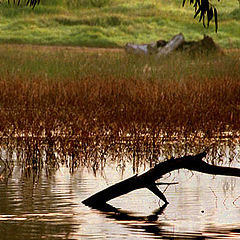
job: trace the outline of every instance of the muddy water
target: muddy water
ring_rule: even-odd
[[[179,184],[170,186],[165,191],[166,196],[170,203],[166,208],[152,193],[145,189],[136,191],[111,201],[111,205],[120,209],[119,215],[91,209],[83,205],[81,201],[97,191],[109,185],[132,175],[131,165],[123,171],[113,164],[106,167],[103,171],[96,174],[89,169],[81,168],[71,175],[68,169],[62,168],[50,175],[43,172],[36,184],[30,179],[26,180],[21,177],[19,169],[15,168],[13,176],[6,182],[3,178],[0,183],[0,239],[130,239],[240,239],[240,179],[228,177],[216,177],[184,171],[175,172],[161,181],[179,182]],[[161,186],[162,190],[167,187]]]

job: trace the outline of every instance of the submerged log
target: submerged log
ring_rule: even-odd
[[[186,169],[200,172],[209,174],[218,175],[233,176],[240,177],[240,169],[236,168],[226,167],[211,165],[207,163],[202,160],[206,155],[206,151],[201,153],[193,156],[186,156],[179,158],[173,158],[167,161],[158,164],[153,168],[146,172],[140,175],[136,175],[113,185],[95,194],[83,201],[85,205],[95,208],[105,204],[110,200],[138,189],[145,188],[149,189],[151,191],[167,204],[169,203],[163,193],[159,190],[155,181],[159,179],[164,175],[172,171],[180,169]]]

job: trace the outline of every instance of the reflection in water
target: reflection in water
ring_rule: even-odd
[[[167,206],[166,202],[163,206],[155,210],[151,215],[147,216],[135,216],[130,214],[132,213],[118,209],[108,204],[104,204],[96,208],[104,214],[109,218],[114,219],[126,226],[130,229],[134,229],[143,230],[145,234],[146,233],[149,234],[153,237],[155,236],[155,237],[163,239],[182,239],[184,236],[184,239],[205,239],[205,237],[200,233],[184,233],[182,234],[178,233],[170,232],[163,230],[164,226],[164,223],[158,222],[157,223],[158,217],[159,215],[163,214],[164,210]]]
[[[5,182],[0,183],[0,197],[1,201],[0,208],[0,223],[1,239],[40,239],[41,237],[55,239],[61,239],[64,237],[68,238],[75,229],[72,210],[74,206],[72,199],[71,187],[69,182],[59,181],[57,177],[46,178],[44,172],[39,179],[39,183],[33,183],[32,178],[22,180],[18,175],[18,171],[16,170],[12,178],[9,179],[7,183]]]
[[[223,177],[214,177],[196,173],[192,174],[188,171],[175,172],[170,176],[166,176],[167,181],[176,181],[180,184],[171,186],[165,192],[170,204],[160,207],[159,199],[150,192],[144,189],[138,190],[113,200],[103,208],[96,210],[88,208],[81,203],[83,199],[111,184],[115,183],[132,175],[131,167],[127,167],[124,173],[118,171],[115,164],[107,166],[103,172],[95,174],[86,168],[78,169],[74,174],[70,174],[68,169],[62,168],[51,174],[42,171],[36,184],[32,178],[22,178],[19,169],[15,168],[10,179],[0,182],[0,239],[39,239],[43,238],[50,239],[179,239],[240,239],[240,197],[240,186],[237,178]]]

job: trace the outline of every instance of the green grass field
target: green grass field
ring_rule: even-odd
[[[144,43],[153,42],[160,39],[169,40],[172,36],[181,32],[184,34],[187,40],[199,40],[205,34],[210,35],[221,46],[227,48],[240,48],[240,8],[237,0],[232,0],[216,2],[219,14],[219,30],[217,35],[214,30],[214,23],[211,23],[209,29],[204,29],[201,23],[193,19],[194,11],[193,7],[188,4],[183,9],[181,0],[134,0],[130,1],[124,0],[73,0],[69,1],[61,0],[43,0],[33,11],[30,7],[9,5],[5,2],[0,5],[0,43],[22,43],[48,45],[66,45],[79,46],[102,47],[118,47],[124,46],[127,42]]]

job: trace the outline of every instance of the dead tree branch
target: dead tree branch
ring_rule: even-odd
[[[186,156],[179,158],[173,158],[167,161],[158,164],[153,168],[146,172],[140,175],[136,175],[113,185],[95,194],[83,201],[84,204],[91,207],[97,207],[103,205],[110,200],[138,189],[145,188],[149,189],[151,191],[166,203],[168,203],[167,199],[161,191],[157,188],[158,183],[155,183],[155,181],[161,178],[165,174],[175,170],[182,169],[186,169],[208,174],[218,175],[233,176],[240,177],[240,169],[236,168],[226,167],[211,165],[207,163],[202,160],[206,155],[206,151],[201,153],[193,156]]]

